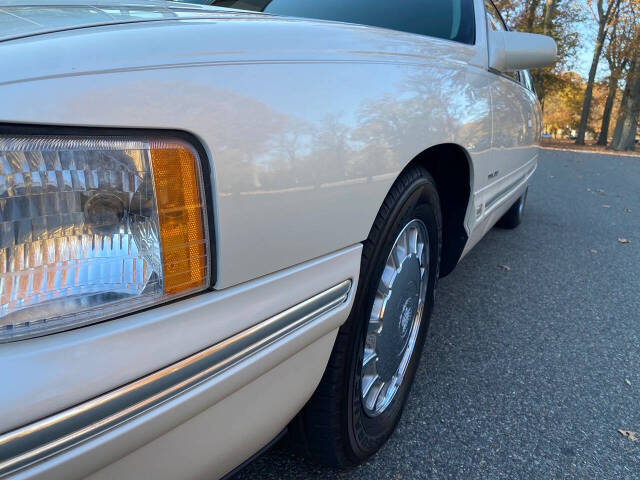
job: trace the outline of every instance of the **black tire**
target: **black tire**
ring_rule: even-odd
[[[505,229],[513,229],[519,226],[522,221],[523,216],[526,205],[526,201],[528,192],[528,186],[523,194],[510,208],[500,219],[496,224],[497,227]]]
[[[352,466],[360,463],[375,453],[388,439],[400,418],[418,365],[433,306],[439,268],[442,239],[442,222],[439,199],[434,180],[425,168],[414,166],[402,173],[390,190],[379,212],[363,248],[360,278],[351,314],[339,331],[328,365],[320,384],[310,401],[291,424],[289,430],[290,445],[297,451],[316,462],[336,467]],[[411,219],[420,219],[426,226],[429,239],[429,275],[423,312],[416,343],[402,383],[390,404],[380,415],[370,417],[364,412],[360,391],[360,375],[366,330],[378,282],[390,251],[399,232]]]

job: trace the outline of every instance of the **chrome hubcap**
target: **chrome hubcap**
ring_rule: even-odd
[[[388,257],[379,282],[369,321],[362,364],[361,387],[362,404],[367,415],[374,416],[381,414],[389,406],[402,383],[417,340],[425,299],[429,275],[429,242],[426,227],[422,221],[416,219],[408,223],[399,234]]]

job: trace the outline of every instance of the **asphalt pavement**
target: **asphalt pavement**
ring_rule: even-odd
[[[640,479],[640,158],[633,157],[541,150],[539,167],[530,187],[524,223],[515,231],[493,229],[439,286],[435,310],[416,380],[402,419],[394,435],[378,454],[361,466],[344,471],[323,468],[301,460],[282,447],[276,447],[251,464],[236,479],[515,479],[560,478],[583,479]],[[639,432],[635,442],[617,430]]]

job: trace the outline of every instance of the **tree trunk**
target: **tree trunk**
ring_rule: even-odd
[[[612,110],[618,86],[619,78],[618,72],[612,72],[609,82],[609,86],[608,93],[604,109],[601,127],[597,145],[606,146],[608,142],[608,135]]]
[[[545,4],[543,22],[543,35],[550,35],[552,24],[553,16],[559,0],[545,0]]]
[[[543,35],[550,35],[551,31],[553,16],[559,0],[545,0],[545,3],[543,15]],[[535,76],[536,90],[541,104],[544,104],[544,69],[537,69]]]
[[[640,63],[637,58],[634,58],[633,69],[630,69],[627,80],[627,87],[625,91],[624,105],[621,105],[621,109],[616,126],[613,139],[611,144],[611,148],[618,151],[635,149],[635,140],[638,124],[638,118],[640,114]]]
[[[585,145],[585,137],[592,99],[594,83],[598,65],[603,48],[604,41],[606,33],[604,20],[599,26],[593,57],[583,102],[581,117],[577,135],[576,144],[581,145]]]
[[[610,148],[613,148],[613,145],[617,142],[620,137],[622,129],[623,122],[621,120],[629,106],[629,100],[632,84],[633,73],[636,69],[637,59],[633,57],[627,75],[626,84],[621,101],[620,106],[618,117],[614,131],[612,142]]]
[[[540,4],[540,0],[531,0],[531,2],[528,6],[528,9],[526,25],[526,32],[533,32],[533,27],[536,17],[536,11]]]
[[[630,107],[626,115],[622,119],[621,133],[617,142],[612,142],[612,148],[618,151],[627,150],[631,151],[635,150],[635,141],[638,125],[638,117],[640,114],[640,92],[640,88],[636,88],[633,98],[630,102]]]

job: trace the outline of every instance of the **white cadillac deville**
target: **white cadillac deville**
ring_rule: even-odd
[[[496,222],[512,229],[521,221],[530,177],[536,168],[541,115],[528,70],[554,61],[556,44],[548,37],[507,31],[491,0],[219,0],[210,5],[131,0],[0,0],[0,366],[0,477],[63,479],[200,479],[227,476],[286,432],[292,446],[315,461],[338,466],[355,465],[375,453],[392,433],[408,397],[432,311],[437,280],[448,273]]]

